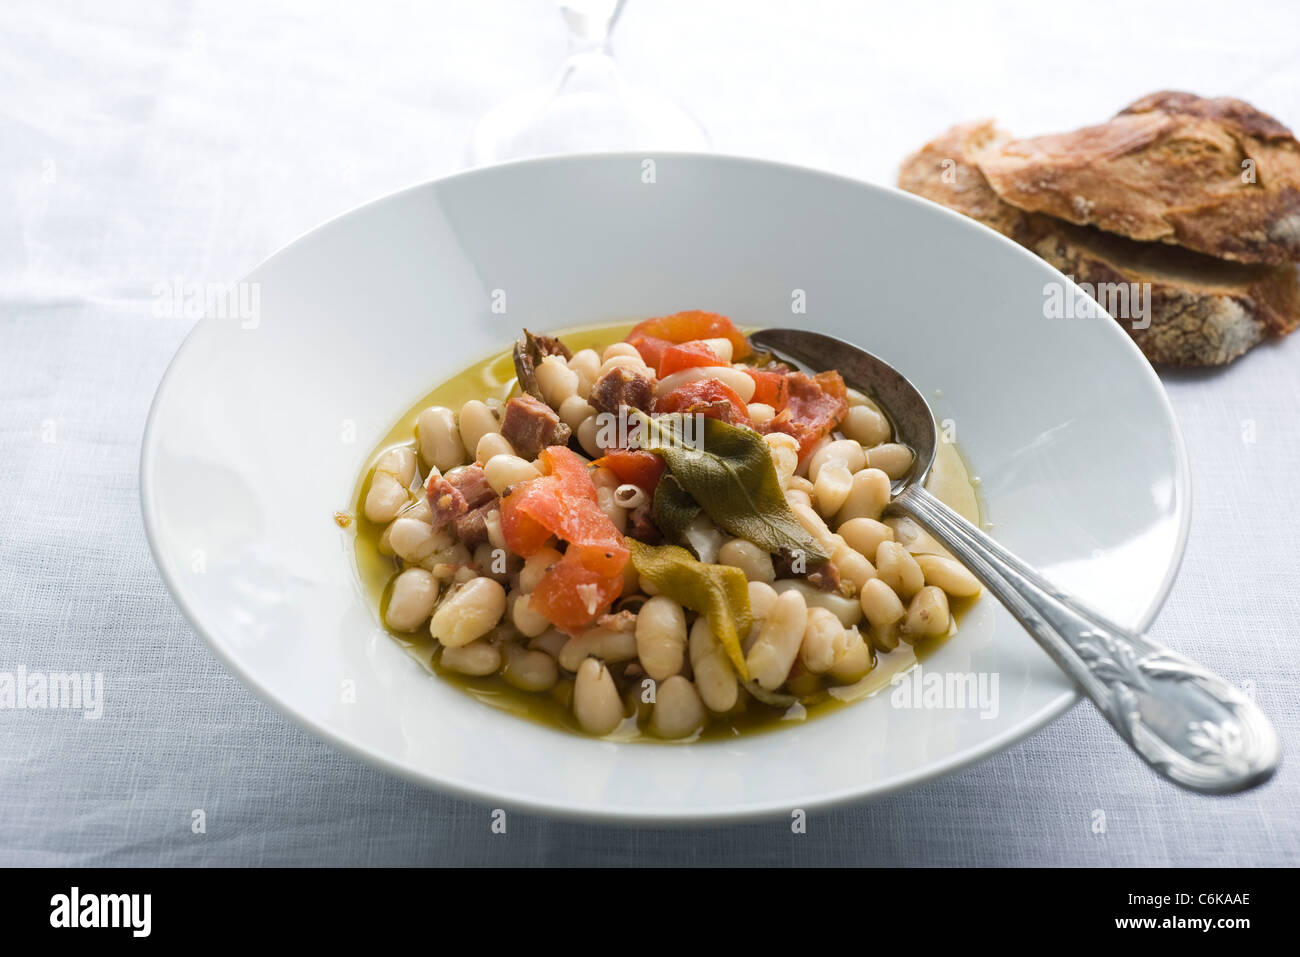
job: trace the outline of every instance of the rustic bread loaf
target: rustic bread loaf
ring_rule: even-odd
[[[900,187],[966,214],[1017,241],[1078,282],[1096,290],[1123,285],[1149,288],[1148,315],[1122,318],[1121,323],[1152,362],[1184,366],[1216,365],[1231,361],[1267,336],[1290,332],[1300,321],[1300,286],[1295,265],[1267,266],[1229,262],[1160,243],[1138,242],[1019,209],[1003,201],[986,180],[975,160],[1011,139],[988,121],[957,125],[904,161],[897,179]]]
[[[1106,123],[1069,132],[993,144],[976,159],[992,190],[1013,206],[1144,241],[1160,241],[1239,262],[1279,264],[1300,259],[1300,145],[1286,127],[1243,101],[1228,98],[1206,99],[1187,93],[1159,92],[1138,100]]]

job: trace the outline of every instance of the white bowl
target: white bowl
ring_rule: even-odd
[[[1028,252],[974,222],[917,198],[839,177],[772,163],[717,155],[567,156],[477,170],[408,189],[344,215],[291,244],[247,277],[241,313],[201,320],[175,358],[156,395],[142,449],[141,486],[145,526],[161,574],[193,626],[246,683],[289,716],[347,751],[412,779],[497,806],[597,819],[691,821],[789,813],[889,792],[952,771],[1017,742],[1078,700],[1070,683],[991,597],[982,598],[925,670],[998,675],[999,712],[896,707],[889,691],[815,720],[768,733],[687,746],[609,743],[539,726],[483,705],[426,672],[388,638],[359,586],[347,534],[330,520],[349,500],[364,458],[404,411],[434,384],[512,342],[522,324],[540,330],[703,308],[754,326],[799,324],[858,342],[914,379],[942,419],[955,421],[957,441],[977,475],[996,538],[1122,625],[1146,626],[1167,594],[1183,551],[1189,516],[1188,472],[1175,420],[1155,374],[1111,319],[1044,319],[1045,288],[1065,279]],[[797,289],[806,297],[807,314],[791,314]]]

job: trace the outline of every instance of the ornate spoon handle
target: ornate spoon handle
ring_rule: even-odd
[[[1075,601],[919,486],[910,485],[895,497],[894,505],[914,518],[975,574],[1091,699],[1130,746],[1156,771],[1175,783],[1195,791],[1218,794],[1241,791],[1265,782],[1274,772],[1279,760],[1279,743],[1273,726],[1252,701],[1221,677],[1143,637],[1118,627]]]

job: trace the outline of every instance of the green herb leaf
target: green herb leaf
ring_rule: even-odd
[[[670,471],[662,476],[655,489],[651,507],[651,519],[668,542],[690,548],[684,537],[685,529],[697,518],[702,510],[701,506],[683,488]]]
[[[685,415],[679,413],[650,417],[637,410],[630,410],[639,426],[639,447],[662,456],[676,482],[707,513],[716,525],[775,554],[789,558],[800,552],[810,568],[831,558],[792,513],[782,492],[768,448],[762,437],[750,429],[735,427],[709,417],[692,417],[689,430]]]
[[[661,594],[688,608],[706,616],[710,629],[726,651],[731,662],[743,681],[749,681],[741,641],[748,635],[753,623],[749,603],[748,586],[745,574],[736,567],[701,563],[684,549],[674,545],[651,546],[630,538],[627,542],[636,571],[655,585]]]

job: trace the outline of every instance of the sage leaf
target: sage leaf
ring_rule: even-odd
[[[731,566],[700,563],[686,549],[672,545],[651,546],[630,538],[627,542],[636,571],[652,583],[660,593],[685,607],[704,615],[712,632],[722,645],[742,681],[750,680],[741,643],[754,625],[749,602],[747,579],[741,570]]]
[[[783,494],[768,448],[760,435],[749,429],[732,426],[713,418],[692,415],[689,428],[684,414],[676,413],[651,417],[637,410],[631,410],[640,428],[639,447],[661,455],[678,485],[707,513],[716,525],[734,535],[749,540],[770,553],[790,559],[801,554],[809,567],[820,565],[830,558],[790,509]]]
[[[657,484],[651,504],[651,519],[669,543],[689,547],[685,539],[685,531],[701,512],[701,507],[690,494],[685,491],[671,472],[666,472]]]

